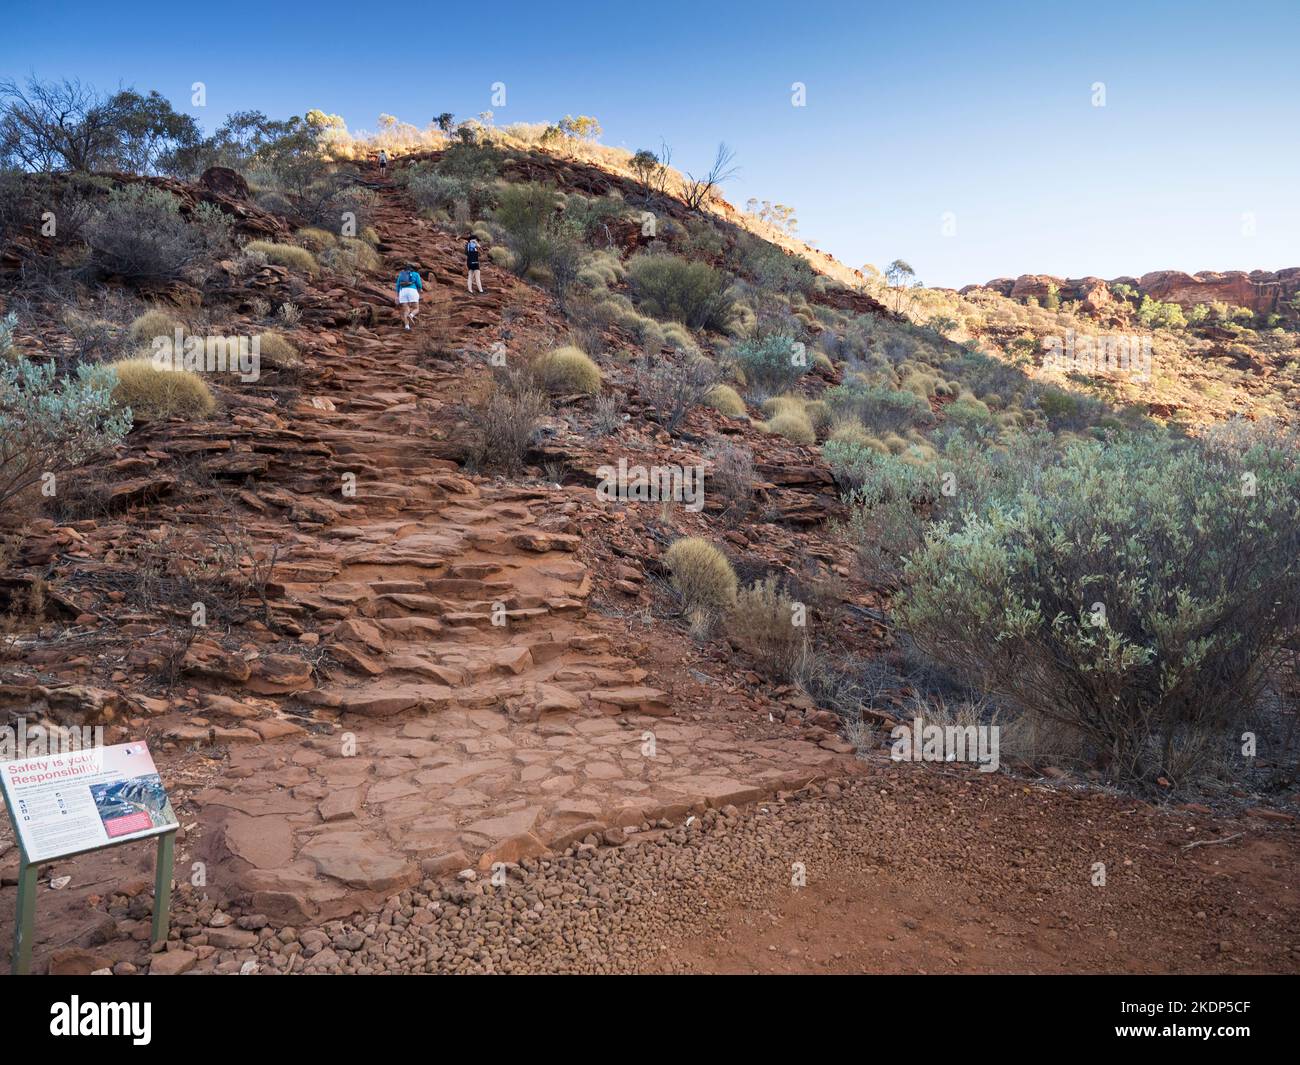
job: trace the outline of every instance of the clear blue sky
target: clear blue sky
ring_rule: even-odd
[[[1112,277],[1155,269],[1273,269],[1300,264],[1300,10],[1296,0],[1226,3],[907,3],[671,2],[636,4],[476,2],[425,4],[96,2],[8,0],[0,40],[0,75],[76,76],[101,88],[157,89],[212,128],[232,109],[259,109],[279,118],[315,107],[342,114],[351,128],[373,128],[381,110],[421,125],[442,110],[466,117],[491,108],[491,84],[505,82],[508,106],[495,108],[497,122],[552,120],[567,112],[598,116],[608,144],[657,148],[662,136],[673,146],[675,165],[706,170],[719,138],[734,146],[742,172],[724,191],[739,206],[752,195],[796,206],[802,234],[853,266],[905,257],[927,284],[957,285],[1029,272]],[[206,82],[208,107],[190,109],[190,85]],[[791,84],[807,85],[807,107],[791,106]],[[1094,82],[1105,82],[1106,107],[1092,107]],[[944,213],[955,215],[955,235],[943,235]]]

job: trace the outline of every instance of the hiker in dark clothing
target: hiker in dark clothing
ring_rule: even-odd
[[[468,291],[472,294],[477,283],[479,293],[483,292],[480,270],[479,244],[475,236],[471,235],[466,238],[467,282]]]
[[[378,163],[380,171],[382,177],[386,176],[388,165],[388,155],[385,149],[381,149],[378,154]]]

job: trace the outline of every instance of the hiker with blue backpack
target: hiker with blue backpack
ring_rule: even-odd
[[[411,265],[399,272],[396,281],[396,299],[399,309],[402,310],[404,329],[409,331],[419,309],[420,294],[424,286],[417,267]]]

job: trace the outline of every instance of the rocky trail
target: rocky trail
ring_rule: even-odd
[[[586,837],[792,789],[853,765],[845,744],[832,751],[774,728],[767,739],[742,738],[726,727],[689,724],[674,716],[671,678],[651,678],[628,654],[628,624],[588,613],[592,578],[577,556],[590,489],[526,488],[469,480],[446,454],[452,413],[487,360],[427,362],[430,329],[482,348],[503,334],[502,313],[519,282],[488,269],[486,295],[464,293],[460,245],[399,205],[395,189],[380,187],[385,200],[374,221],[390,271],[418,262],[431,282],[416,329],[403,333],[377,287],[364,292],[383,324],[313,337],[311,379],[304,385],[292,423],[270,440],[260,425],[246,427],[251,451],[230,440],[173,434],[159,448],[212,445],[218,470],[233,451],[234,469],[258,473],[257,489],[237,494],[255,512],[245,525],[252,542],[282,546],[271,575],[271,613],[285,630],[320,627],[330,662],[320,670],[296,654],[202,637],[188,647],[181,671],[195,687],[197,706],[145,698],[150,732],[180,752],[223,751],[226,757],[179,758],[172,794],[186,825],[177,871],[199,862],[209,885],[278,921],[299,924],[369,909],[424,878],[558,851]],[[148,647],[137,647],[127,664],[147,665]]]
[[[186,644],[175,691],[133,692],[132,677],[164,668],[153,619],[114,614],[128,645],[97,659],[78,642],[104,608],[69,599],[67,634],[27,659],[50,676],[24,696],[85,711],[150,740],[182,821],[173,938],[161,954],[147,951],[151,848],[136,845],[47,867],[41,882],[70,874],[70,886],[40,892],[36,955],[54,971],[252,972],[347,971],[950,971],[1247,967],[1295,971],[1300,958],[1295,829],[1288,819],[1222,821],[1200,812],[1164,811],[1108,795],[865,761],[792,693],[756,703],[723,664],[705,659],[678,628],[602,607],[616,580],[634,597],[644,576],[626,548],[613,559],[605,544],[622,526],[588,486],[473,478],[461,468],[458,409],[488,375],[487,351],[547,333],[549,308],[535,289],[487,265],[484,295],[465,293],[460,242],[417,216],[395,187],[381,182],[375,222],[388,275],[413,261],[431,282],[415,330],[402,332],[385,283],[373,279],[313,292],[268,266],[257,285],[304,308],[296,336],[309,364],[289,413],[252,399],[216,428],[162,427],[117,463],[117,502],[138,503],[161,532],[227,517],[181,512],[171,500],[177,462],[203,462],[252,543],[273,554],[265,619]],[[140,534],[139,519],[54,525],[25,545],[26,557],[59,565],[65,584],[105,592]],[[777,457],[761,469],[781,513],[820,521],[819,476]],[[1245,829],[1241,844],[1183,852],[1183,842]],[[0,864],[0,921],[11,922],[15,898],[8,864]],[[1096,861],[1110,863],[1113,888],[1089,885]]]

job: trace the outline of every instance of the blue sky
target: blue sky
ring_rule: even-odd
[[[741,172],[724,191],[739,206],[752,196],[795,205],[802,233],[852,266],[906,257],[927,284],[957,285],[1030,272],[1111,277],[1157,269],[1276,269],[1300,262],[1300,4],[1267,0],[1241,8],[1219,3],[766,3],[549,4],[501,2],[424,5],[295,4],[39,3],[9,0],[0,37],[0,75],[76,76],[101,88],[157,89],[212,129],[230,110],[259,109],[279,118],[315,107],[343,115],[351,128],[374,128],[380,111],[422,125],[444,109],[465,117],[491,108],[491,84],[505,82],[508,106],[494,108],[498,124],[586,113],[600,118],[608,144],[657,148],[662,137],[672,146],[674,165],[706,170],[719,139],[734,147]],[[188,107],[194,81],[207,84],[207,108]],[[806,107],[791,106],[793,82],[806,84]],[[1096,82],[1105,84],[1105,107],[1092,106]]]

